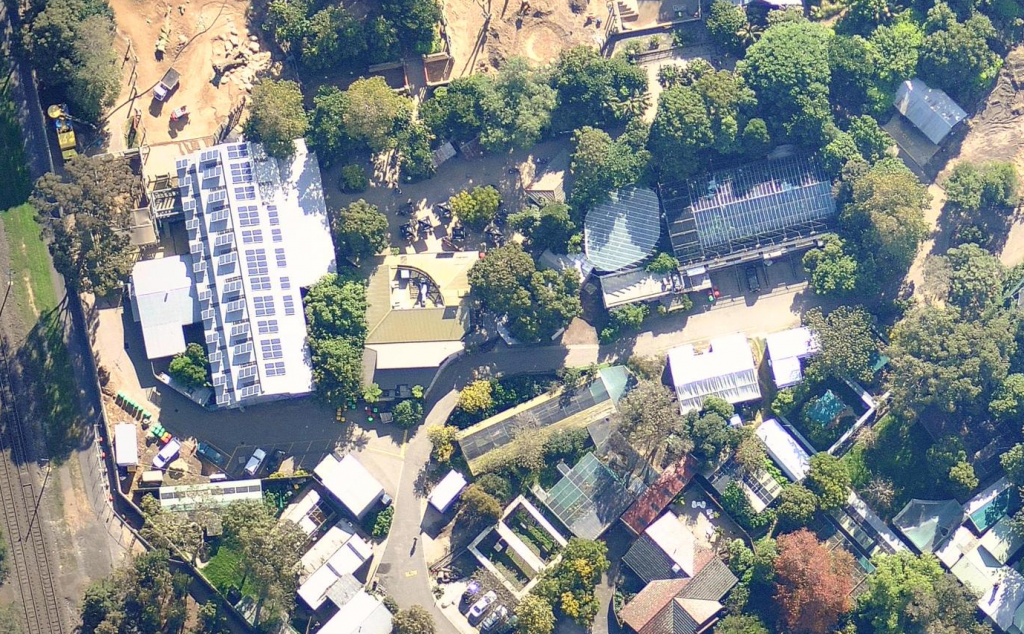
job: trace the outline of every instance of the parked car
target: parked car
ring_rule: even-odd
[[[246,465],[244,470],[247,475],[251,476],[255,476],[260,469],[267,456],[266,452],[261,448],[256,448]]]
[[[761,290],[761,286],[756,266],[750,266],[746,268],[746,276],[748,288],[751,293],[759,293]]]
[[[266,470],[269,475],[277,472],[286,455],[283,449],[276,449],[271,453],[269,458],[266,462]]]
[[[518,617],[514,614],[502,623],[498,625],[493,634],[510,634],[516,626],[518,622]]]
[[[222,469],[226,467],[227,461],[224,455],[215,449],[210,445],[203,442],[197,442],[197,453],[200,457],[205,459]]]
[[[479,619],[493,603],[497,600],[497,594],[493,591],[488,591],[484,596],[471,606],[467,616],[467,618],[471,621]]]
[[[176,439],[171,439],[157,454],[153,459],[152,465],[154,469],[163,469],[177,457],[181,448],[181,443]]]
[[[508,617],[508,610],[504,605],[500,605],[493,610],[491,612],[483,621],[480,626],[481,632],[487,632],[503,621]]]

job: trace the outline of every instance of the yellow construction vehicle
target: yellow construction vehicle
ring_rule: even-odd
[[[58,143],[63,159],[68,160],[77,155],[77,141],[71,118],[66,104],[53,104],[48,107],[47,112],[48,116],[54,121]]]

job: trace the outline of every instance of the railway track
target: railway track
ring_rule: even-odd
[[[32,473],[33,465],[26,450],[23,422],[14,396],[6,339],[0,341],[0,402],[2,426],[0,433],[0,455],[0,476],[0,503],[3,507],[4,530],[11,547],[8,555],[12,577],[17,587],[24,610],[26,632],[33,634],[64,634],[70,630],[63,617],[52,568],[56,563],[56,556],[47,549],[42,523],[37,515],[39,499]]]

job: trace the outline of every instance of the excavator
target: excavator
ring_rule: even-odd
[[[66,104],[52,104],[47,109],[47,114],[54,122],[58,143],[63,159],[66,161],[77,155],[77,141],[70,114]]]

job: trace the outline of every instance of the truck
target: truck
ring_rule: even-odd
[[[47,109],[47,114],[54,122],[59,147],[64,160],[68,160],[77,155],[77,140],[68,108],[66,104],[52,104]]]
[[[173,68],[169,68],[158,83],[154,88],[154,96],[157,101],[165,101],[170,94],[178,87],[180,79],[180,74]]]

